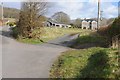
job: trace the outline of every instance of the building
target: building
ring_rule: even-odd
[[[97,30],[97,21],[92,21],[91,24],[91,29],[93,30]]]
[[[82,29],[89,29],[89,22],[88,22],[85,20],[83,20],[82,23]]]
[[[86,19],[82,20],[82,29],[89,29],[96,30],[97,28],[97,21],[93,19]]]
[[[66,28],[71,28],[71,25],[65,24],[61,24],[54,21],[50,19],[48,19],[45,23],[44,27],[45,26],[49,27],[53,27]]]

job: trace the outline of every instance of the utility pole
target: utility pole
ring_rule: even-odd
[[[97,31],[100,27],[100,0],[98,0],[98,13],[97,24]]]
[[[3,13],[4,15],[3,10],[3,1],[1,4],[2,11],[1,12],[2,16],[1,14],[2,18],[2,27],[3,25],[3,18],[4,20]]]

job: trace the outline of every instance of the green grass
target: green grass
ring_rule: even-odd
[[[18,38],[20,39],[16,39],[20,42],[21,42],[29,44],[38,44],[42,43],[40,40],[36,39],[27,39],[29,38],[22,39]]]
[[[79,47],[78,48],[81,46],[87,47],[88,46],[93,45],[95,48],[96,46],[103,47],[107,47],[108,45],[107,39],[105,37],[101,36],[98,34],[94,32],[91,32],[91,33],[83,35],[80,35],[78,38],[74,40],[75,43],[69,47],[75,48]]]
[[[61,55],[53,65],[50,71],[50,77],[53,78],[118,78],[118,74],[116,72],[118,69],[118,63],[117,59],[116,50],[111,49],[109,48],[105,48],[95,47],[93,48],[86,49],[74,50],[70,50],[63,53],[63,55]]]
[[[18,41],[31,44],[37,44],[49,41],[50,40],[51,40],[64,35],[67,34],[71,34],[80,33],[84,35],[87,34],[91,33],[93,31],[87,30],[83,30],[76,28],[54,28],[44,27],[42,30],[42,35],[41,33],[40,39],[32,39],[34,38],[30,39],[26,38],[25,39],[19,38]],[[41,30],[37,30],[35,31],[34,32],[34,33],[39,31]],[[43,42],[41,42],[42,39]]]
[[[66,34],[70,34],[79,33],[86,34],[92,32],[89,30],[84,30],[76,28],[52,28],[46,27],[42,30],[44,30],[43,35],[41,35],[42,40],[43,39],[47,38],[47,40],[54,39],[58,37],[62,36]]]
[[[103,43],[105,41],[104,37],[96,36],[87,35],[85,36],[80,36],[80,37],[76,39],[76,43],[78,44],[79,42],[79,44],[90,43]]]

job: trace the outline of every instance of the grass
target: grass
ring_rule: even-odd
[[[27,39],[29,38],[22,39],[18,38],[20,39],[16,39],[20,42],[31,44],[38,44],[42,43],[40,40],[36,39]]]
[[[41,32],[43,32],[40,37],[40,39],[27,39],[29,38],[21,39],[21,38],[17,40],[24,43],[37,44],[49,41],[50,40],[51,40],[64,35],[67,34],[73,34],[80,33],[84,35],[85,34],[87,34],[93,31],[87,30],[83,30],[76,28],[53,28],[45,27],[41,30],[44,30]],[[35,32],[39,31],[38,29],[37,31],[33,31]],[[41,42],[42,39],[43,42]]]
[[[83,46],[83,48],[87,47],[85,48],[90,47],[96,47],[100,46],[103,47],[107,47],[108,45],[107,39],[104,37],[99,35],[99,34],[92,32],[91,33],[83,35],[81,35],[76,39],[74,41],[75,43],[69,47],[75,48],[79,48],[77,49],[81,48],[81,50]]]
[[[105,38],[100,36],[94,36],[90,35],[86,35],[84,36],[80,36],[80,37],[76,39],[76,43],[78,44],[79,42],[79,44],[90,43],[103,43],[105,40]]]
[[[44,30],[43,36],[42,34],[41,37],[42,39],[46,38],[48,40],[54,39],[58,37],[62,36],[66,34],[70,34],[79,33],[84,33],[85,34],[91,32],[90,30],[84,30],[76,28],[53,28],[45,27]]]
[[[118,70],[119,69],[118,62],[118,53],[116,49],[106,48],[101,48],[107,45],[107,39],[104,37],[99,35],[99,34],[92,32],[83,33],[85,32],[81,33],[79,37],[73,41],[76,43],[71,46],[71,47],[76,49],[78,50],[69,50],[65,52],[60,56],[59,57],[54,63],[50,71],[50,78],[76,78],[74,79],[83,78],[109,78],[120,79],[120,76]],[[91,44],[94,44],[92,47]],[[81,48],[82,47],[84,48]]]
[[[92,48],[86,49],[74,50],[70,50],[63,53],[63,55],[61,55],[53,65],[50,71],[50,77],[53,78],[77,78],[75,79],[80,78],[112,78],[117,79],[119,74],[116,72],[118,69],[118,64],[117,57],[118,57],[116,52],[117,51],[109,48],[107,48],[94,47]]]

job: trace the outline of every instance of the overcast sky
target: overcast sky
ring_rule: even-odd
[[[70,16],[71,19],[82,18],[93,18],[97,17],[97,2],[95,0],[91,0],[90,2],[85,1],[87,2],[79,2],[71,0],[71,2],[69,1],[58,1],[54,2],[54,3],[49,9],[46,15],[46,16],[50,17],[51,16],[55,13],[61,11],[62,11],[66,13]],[[118,2],[102,2],[101,5],[101,9],[103,12],[103,17],[107,18],[111,18],[119,16],[118,15]],[[9,7],[20,9],[20,2],[4,2],[4,6]]]

